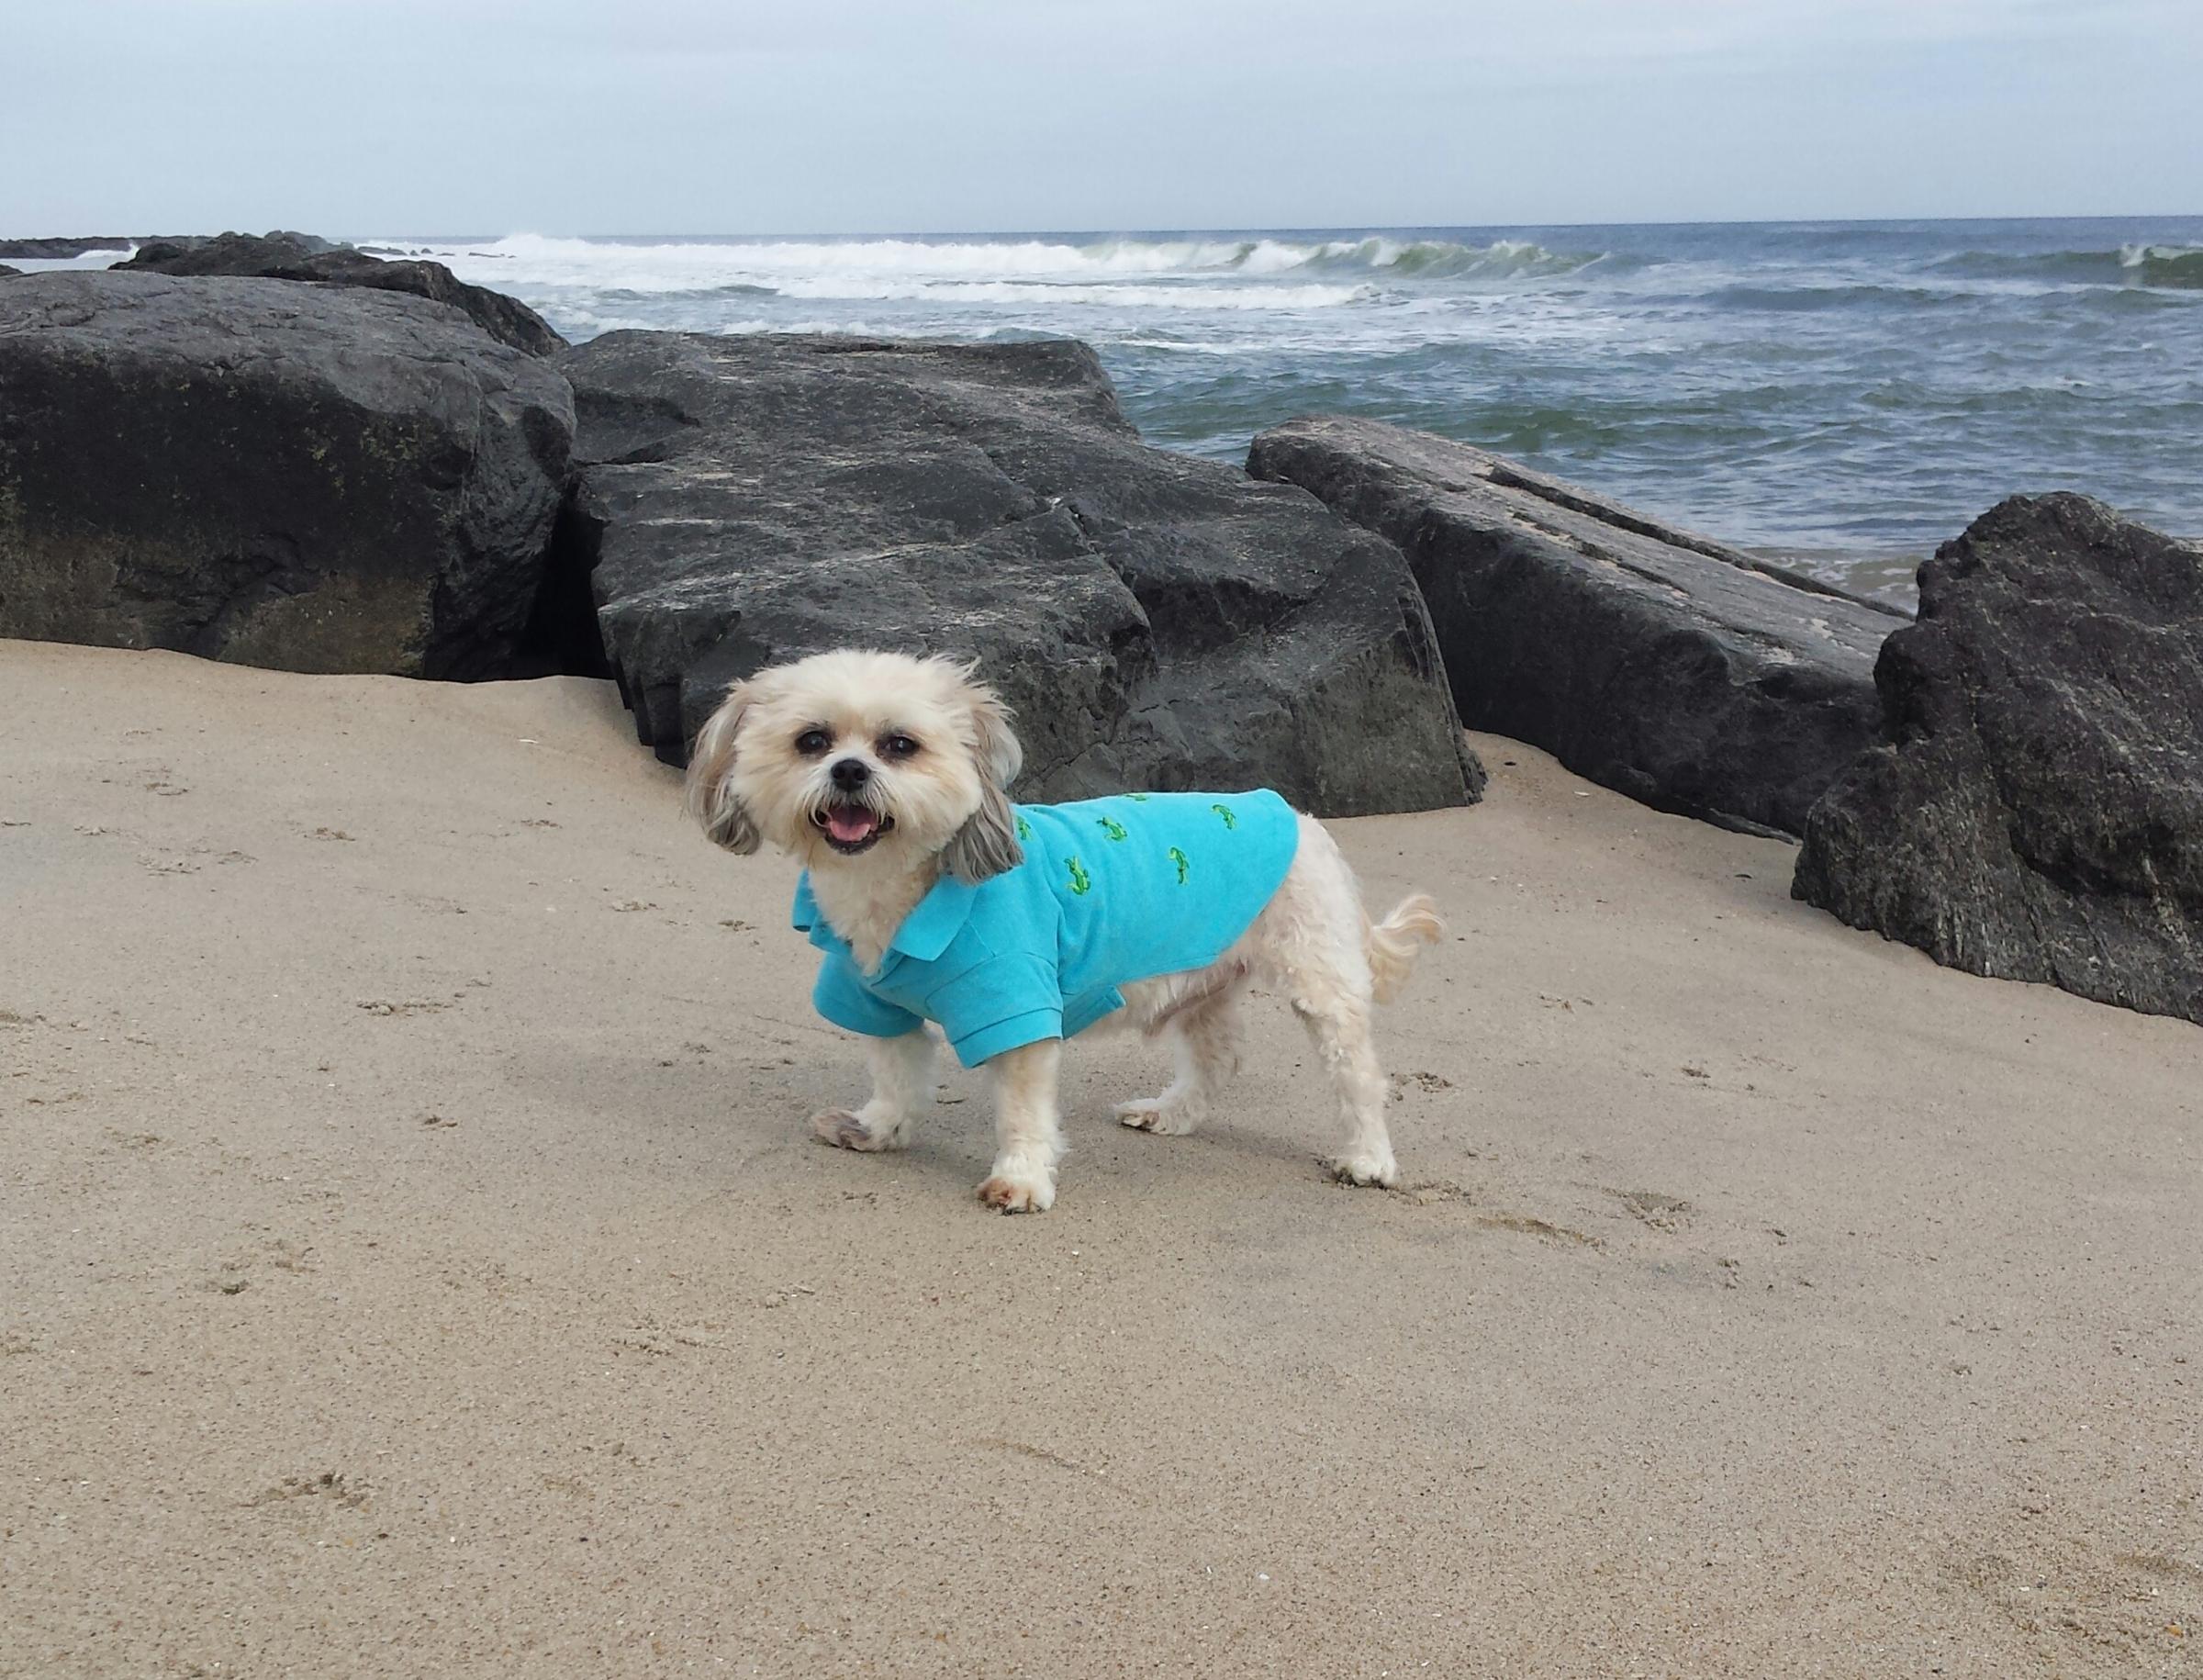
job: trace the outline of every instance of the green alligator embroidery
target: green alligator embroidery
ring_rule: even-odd
[[[1113,842],[1121,842],[1128,838],[1128,831],[1120,823],[1110,818],[1105,817],[1097,819],[1098,825],[1102,828],[1108,838]]]
[[[1133,792],[1123,796],[1133,802],[1147,802],[1150,798],[1148,794],[1142,792]]]
[[[1167,857],[1176,865],[1177,883],[1181,886],[1187,884],[1190,869],[1190,861],[1180,848],[1171,847],[1167,851]]]
[[[1076,856],[1067,859],[1069,881],[1069,889],[1074,895],[1083,896],[1091,890],[1092,880]]]
[[[1015,818],[1016,834],[1022,842],[1030,842],[1034,836],[1030,823],[1021,814]]]
[[[1222,803],[1212,804],[1212,810],[1222,818],[1227,830],[1236,830],[1236,816],[1229,807]]]

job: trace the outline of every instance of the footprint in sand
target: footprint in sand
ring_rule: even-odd
[[[1689,1202],[1682,1198],[1646,1190],[1610,1189],[1605,1193],[1616,1198],[1628,1214],[1650,1228],[1664,1232],[1674,1232],[1688,1223],[1694,1209]]]

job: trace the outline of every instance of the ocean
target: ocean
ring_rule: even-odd
[[[1999,498],[2017,491],[2079,488],[2177,535],[2203,534],[2203,217],[2119,219],[1150,232],[887,238],[386,238],[363,244],[436,258],[467,279],[520,296],[576,341],[621,327],[980,339],[1070,334],[1096,347],[1142,434],[1159,445],[1237,461],[1254,432],[1292,416],[1325,410],[1376,417],[1473,442],[1860,590],[1908,600],[1916,563]]]

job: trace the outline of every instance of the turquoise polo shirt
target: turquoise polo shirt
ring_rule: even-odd
[[[1281,885],[1298,847],[1298,817],[1280,795],[1266,790],[1239,794],[1130,794],[1056,805],[1013,808],[1024,859],[1013,868],[976,885],[947,878],[937,882],[902,922],[875,973],[862,973],[848,946],[820,914],[806,874],[796,890],[793,922],[824,955],[812,1000],[820,1014],[839,1026],[871,1036],[901,1036],[934,1020],[967,1068],[1031,1042],[1070,1037],[1124,1003],[1119,987],[1139,980],[1207,967],[1236,943]]]

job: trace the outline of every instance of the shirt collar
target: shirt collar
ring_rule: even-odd
[[[967,921],[978,888],[953,877],[945,877],[933,887],[907,916],[889,943],[888,951],[929,962],[941,957]],[[818,908],[806,870],[798,879],[792,911],[792,926],[810,935],[811,944],[822,947],[846,949],[845,942],[836,935]]]

